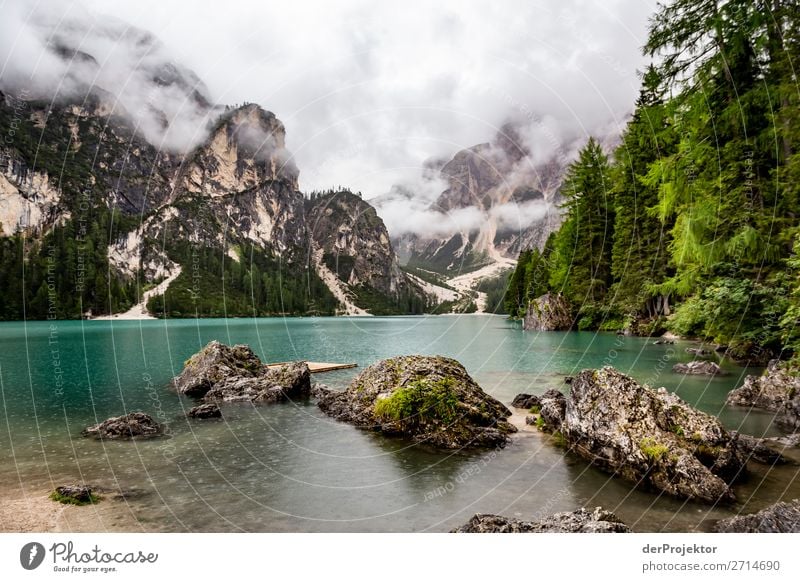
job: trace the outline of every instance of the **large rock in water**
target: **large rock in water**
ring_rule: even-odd
[[[770,506],[754,514],[743,515],[721,520],[715,526],[714,531],[724,533],[800,533],[800,500],[796,499],[790,502],[780,502]]]
[[[227,346],[217,341],[212,341],[186,362],[182,374],[174,379],[174,385],[179,392],[194,397],[201,397],[207,402],[230,401],[245,401],[261,403],[273,403],[295,398],[309,397],[311,389],[309,368],[305,362],[297,362],[271,368],[264,365],[255,353],[246,345]]]
[[[231,347],[214,340],[188,359],[185,363],[182,373],[174,379],[174,384],[179,393],[194,397],[202,397],[218,383],[230,377],[245,378],[252,378],[264,371],[264,365],[250,347],[245,345],[238,345]]]
[[[730,485],[745,472],[745,460],[732,437],[716,418],[692,408],[676,395],[661,388],[654,390],[609,367],[598,370],[583,370],[573,381],[570,394],[565,400],[562,419],[543,418],[553,430],[559,430],[572,450],[597,466],[629,481],[656,489],[677,497],[712,502],[730,502],[735,498]],[[559,407],[554,399],[554,412]]]
[[[731,391],[728,395],[726,403],[730,405],[760,408],[772,412],[777,412],[776,422],[784,428],[792,432],[800,431],[800,377],[788,362],[772,360],[763,375],[759,376],[750,375],[746,377],[742,386]]]
[[[141,412],[132,412],[124,416],[110,418],[102,422],[84,429],[83,436],[101,439],[116,439],[123,440],[127,439],[155,437],[164,435],[164,427],[158,423],[150,416]]]
[[[591,511],[582,508],[576,511],[559,513],[534,521],[526,521],[489,514],[476,514],[464,525],[451,531],[451,533],[630,533],[630,528],[611,512],[598,507]]]
[[[523,329],[537,331],[565,331],[570,329],[573,324],[573,319],[570,312],[569,304],[563,296],[559,294],[548,293],[536,299],[529,304],[528,308],[523,320]]]
[[[483,391],[459,362],[445,357],[412,355],[392,358],[380,361],[368,367],[354,379],[346,390],[341,392],[328,391],[320,394],[319,406],[326,414],[364,429],[378,430],[388,435],[404,436],[435,447],[449,449],[504,445],[516,428],[505,420],[512,414],[504,405]]]

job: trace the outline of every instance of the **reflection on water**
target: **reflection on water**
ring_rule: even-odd
[[[0,324],[0,374],[3,402],[0,439],[3,484],[25,483],[32,489],[48,489],[55,483],[79,480],[131,491],[127,504],[144,529],[160,531],[446,531],[480,511],[526,518],[598,504],[615,511],[637,531],[683,531],[707,528],[716,519],[741,510],[754,511],[777,500],[800,496],[795,466],[771,469],[755,466],[753,476],[736,489],[741,503],[733,508],[711,508],[638,491],[556,448],[546,435],[523,431],[506,449],[467,453],[440,453],[357,429],[325,418],[313,403],[287,403],[273,406],[225,405],[223,421],[190,421],[183,416],[193,402],[168,390],[169,379],[180,371],[183,361],[209,340],[250,344],[267,361],[298,359],[356,362],[362,367],[384,357],[406,353],[441,354],[459,359],[486,390],[507,404],[518,392],[541,393],[552,387],[564,389],[563,376],[588,367],[611,364],[642,381],[669,387],[695,406],[719,416],[727,426],[752,434],[779,434],[769,415],[728,408],[723,403],[728,391],[741,382],[746,370],[722,363],[731,374],[719,378],[685,377],[670,372],[675,361],[689,361],[684,344],[656,346],[644,339],[592,333],[525,333],[502,318],[487,316],[395,318],[302,318],[290,319],[117,322],[56,322],[56,336],[46,323]],[[137,442],[100,442],[79,438],[81,429],[92,422],[137,409],[159,416],[170,425],[172,438]],[[344,387],[358,370],[344,370],[317,377],[333,387]]]

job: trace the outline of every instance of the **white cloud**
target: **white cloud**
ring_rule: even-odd
[[[404,207],[397,201],[381,205],[381,212],[393,233],[398,229],[471,227],[476,216],[422,216],[413,212],[440,193],[442,184],[421,179],[428,159],[448,159],[457,151],[492,139],[498,128],[509,119],[520,123],[534,163],[571,155],[588,134],[621,126],[640,88],[636,72],[646,64],[639,51],[645,40],[647,17],[654,11],[656,0],[511,0],[374,2],[367,0],[268,2],[197,0],[190,4],[160,0],[84,0],[80,2],[41,1],[32,8],[20,0],[6,0],[0,9],[0,82],[25,81],[39,88],[92,73],[75,64],[68,72],[44,49],[43,16],[57,33],[67,35],[98,58],[97,83],[111,90],[152,140],[171,148],[188,147],[204,135],[205,115],[174,88],[154,87],[140,71],[168,60],[188,66],[206,83],[211,101],[222,104],[255,102],[276,113],[287,128],[287,149],[294,155],[303,191],[342,185],[363,193],[365,200],[388,192],[393,184],[407,184],[420,200]],[[137,45],[103,33],[109,29],[119,31],[123,21],[148,31],[163,42],[137,53]],[[150,104],[156,105],[171,121],[166,134]],[[507,218],[506,208],[496,212]]]
[[[451,156],[455,151],[490,140],[498,127],[509,118],[540,117],[558,137],[584,136],[599,126],[621,119],[631,108],[640,86],[635,71],[645,64],[639,49],[645,43],[646,19],[655,8],[655,0],[522,0],[461,2],[457,0],[385,2],[363,0],[267,2],[196,0],[189,9],[181,2],[86,0],[90,8],[117,16],[158,35],[178,61],[187,64],[207,83],[217,103],[256,102],[277,114],[287,127],[287,148],[296,156],[302,189],[322,189],[338,183],[362,191],[367,199],[388,191],[393,183],[414,182],[426,158]],[[552,146],[543,136],[536,143],[545,149]]]

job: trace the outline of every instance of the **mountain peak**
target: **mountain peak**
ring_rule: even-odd
[[[285,128],[275,115],[256,104],[246,104],[226,111],[215,123],[206,141],[199,146],[191,157],[185,172],[184,186],[188,192],[218,196],[244,191],[275,181],[285,182],[294,190],[298,189],[298,172],[291,155],[285,148]]]

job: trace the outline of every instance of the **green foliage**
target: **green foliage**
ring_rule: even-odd
[[[490,313],[501,314],[507,313],[505,298],[510,278],[511,272],[507,271],[501,273],[495,277],[481,279],[475,287],[478,292],[486,293],[486,311]]]
[[[553,443],[560,447],[565,448],[568,444],[566,437],[559,431],[555,431],[551,436]]]
[[[300,264],[279,261],[254,245],[241,245],[240,250],[241,258],[239,262],[230,259],[218,248],[206,246],[199,247],[180,241],[168,248],[169,257],[183,266],[181,274],[169,287],[165,295],[153,296],[146,307],[153,313],[175,317],[250,317],[274,315],[296,315],[310,313],[322,315],[332,314],[338,302],[312,269],[306,269]]]
[[[457,410],[458,398],[454,389],[455,379],[447,377],[434,381],[427,378],[422,378],[394,391],[390,396],[380,399],[375,403],[374,412],[376,417],[413,425],[421,425],[435,423],[451,424],[455,419]]]
[[[792,64],[800,59],[800,38],[794,1],[754,2],[747,0],[675,0],[657,5],[645,50],[657,64],[647,67],[633,114],[609,165],[598,145],[591,140],[570,167],[561,193],[566,199],[566,218],[548,253],[549,291],[562,292],[572,305],[580,329],[613,329],[619,325],[641,332],[658,328],[667,317],[671,331],[726,344],[732,354],[776,354],[800,349],[800,295],[798,249],[795,242],[800,205],[800,101]],[[519,314],[526,302],[523,267],[532,261],[530,250],[522,254],[506,295],[510,314]]]
[[[61,494],[57,491],[53,491],[48,497],[53,501],[64,504],[80,506],[94,504],[100,501],[100,497],[92,493],[89,494],[89,501],[83,501],[71,496],[66,496]]]
[[[596,140],[590,138],[587,144],[580,152],[577,160],[569,166],[562,191],[566,199],[565,208],[567,212],[564,224],[554,239],[550,268],[549,289],[561,293],[578,313],[579,327],[588,328],[600,325],[606,315],[600,307],[604,303],[612,282],[611,257],[614,216],[610,170],[608,158]]]
[[[644,437],[639,443],[639,448],[649,461],[656,462],[665,456],[669,451],[669,447],[659,443],[651,437]]]
[[[402,291],[396,296],[389,296],[367,285],[361,285],[353,288],[354,295],[354,303],[374,315],[417,314],[424,313],[428,307],[424,299],[410,290]]]
[[[551,235],[541,252],[537,249],[521,251],[516,267],[508,276],[508,281],[505,293],[504,302],[505,312],[511,316],[520,318],[524,316],[530,301],[534,300],[547,292],[549,288],[550,270],[550,258],[555,238]]]

